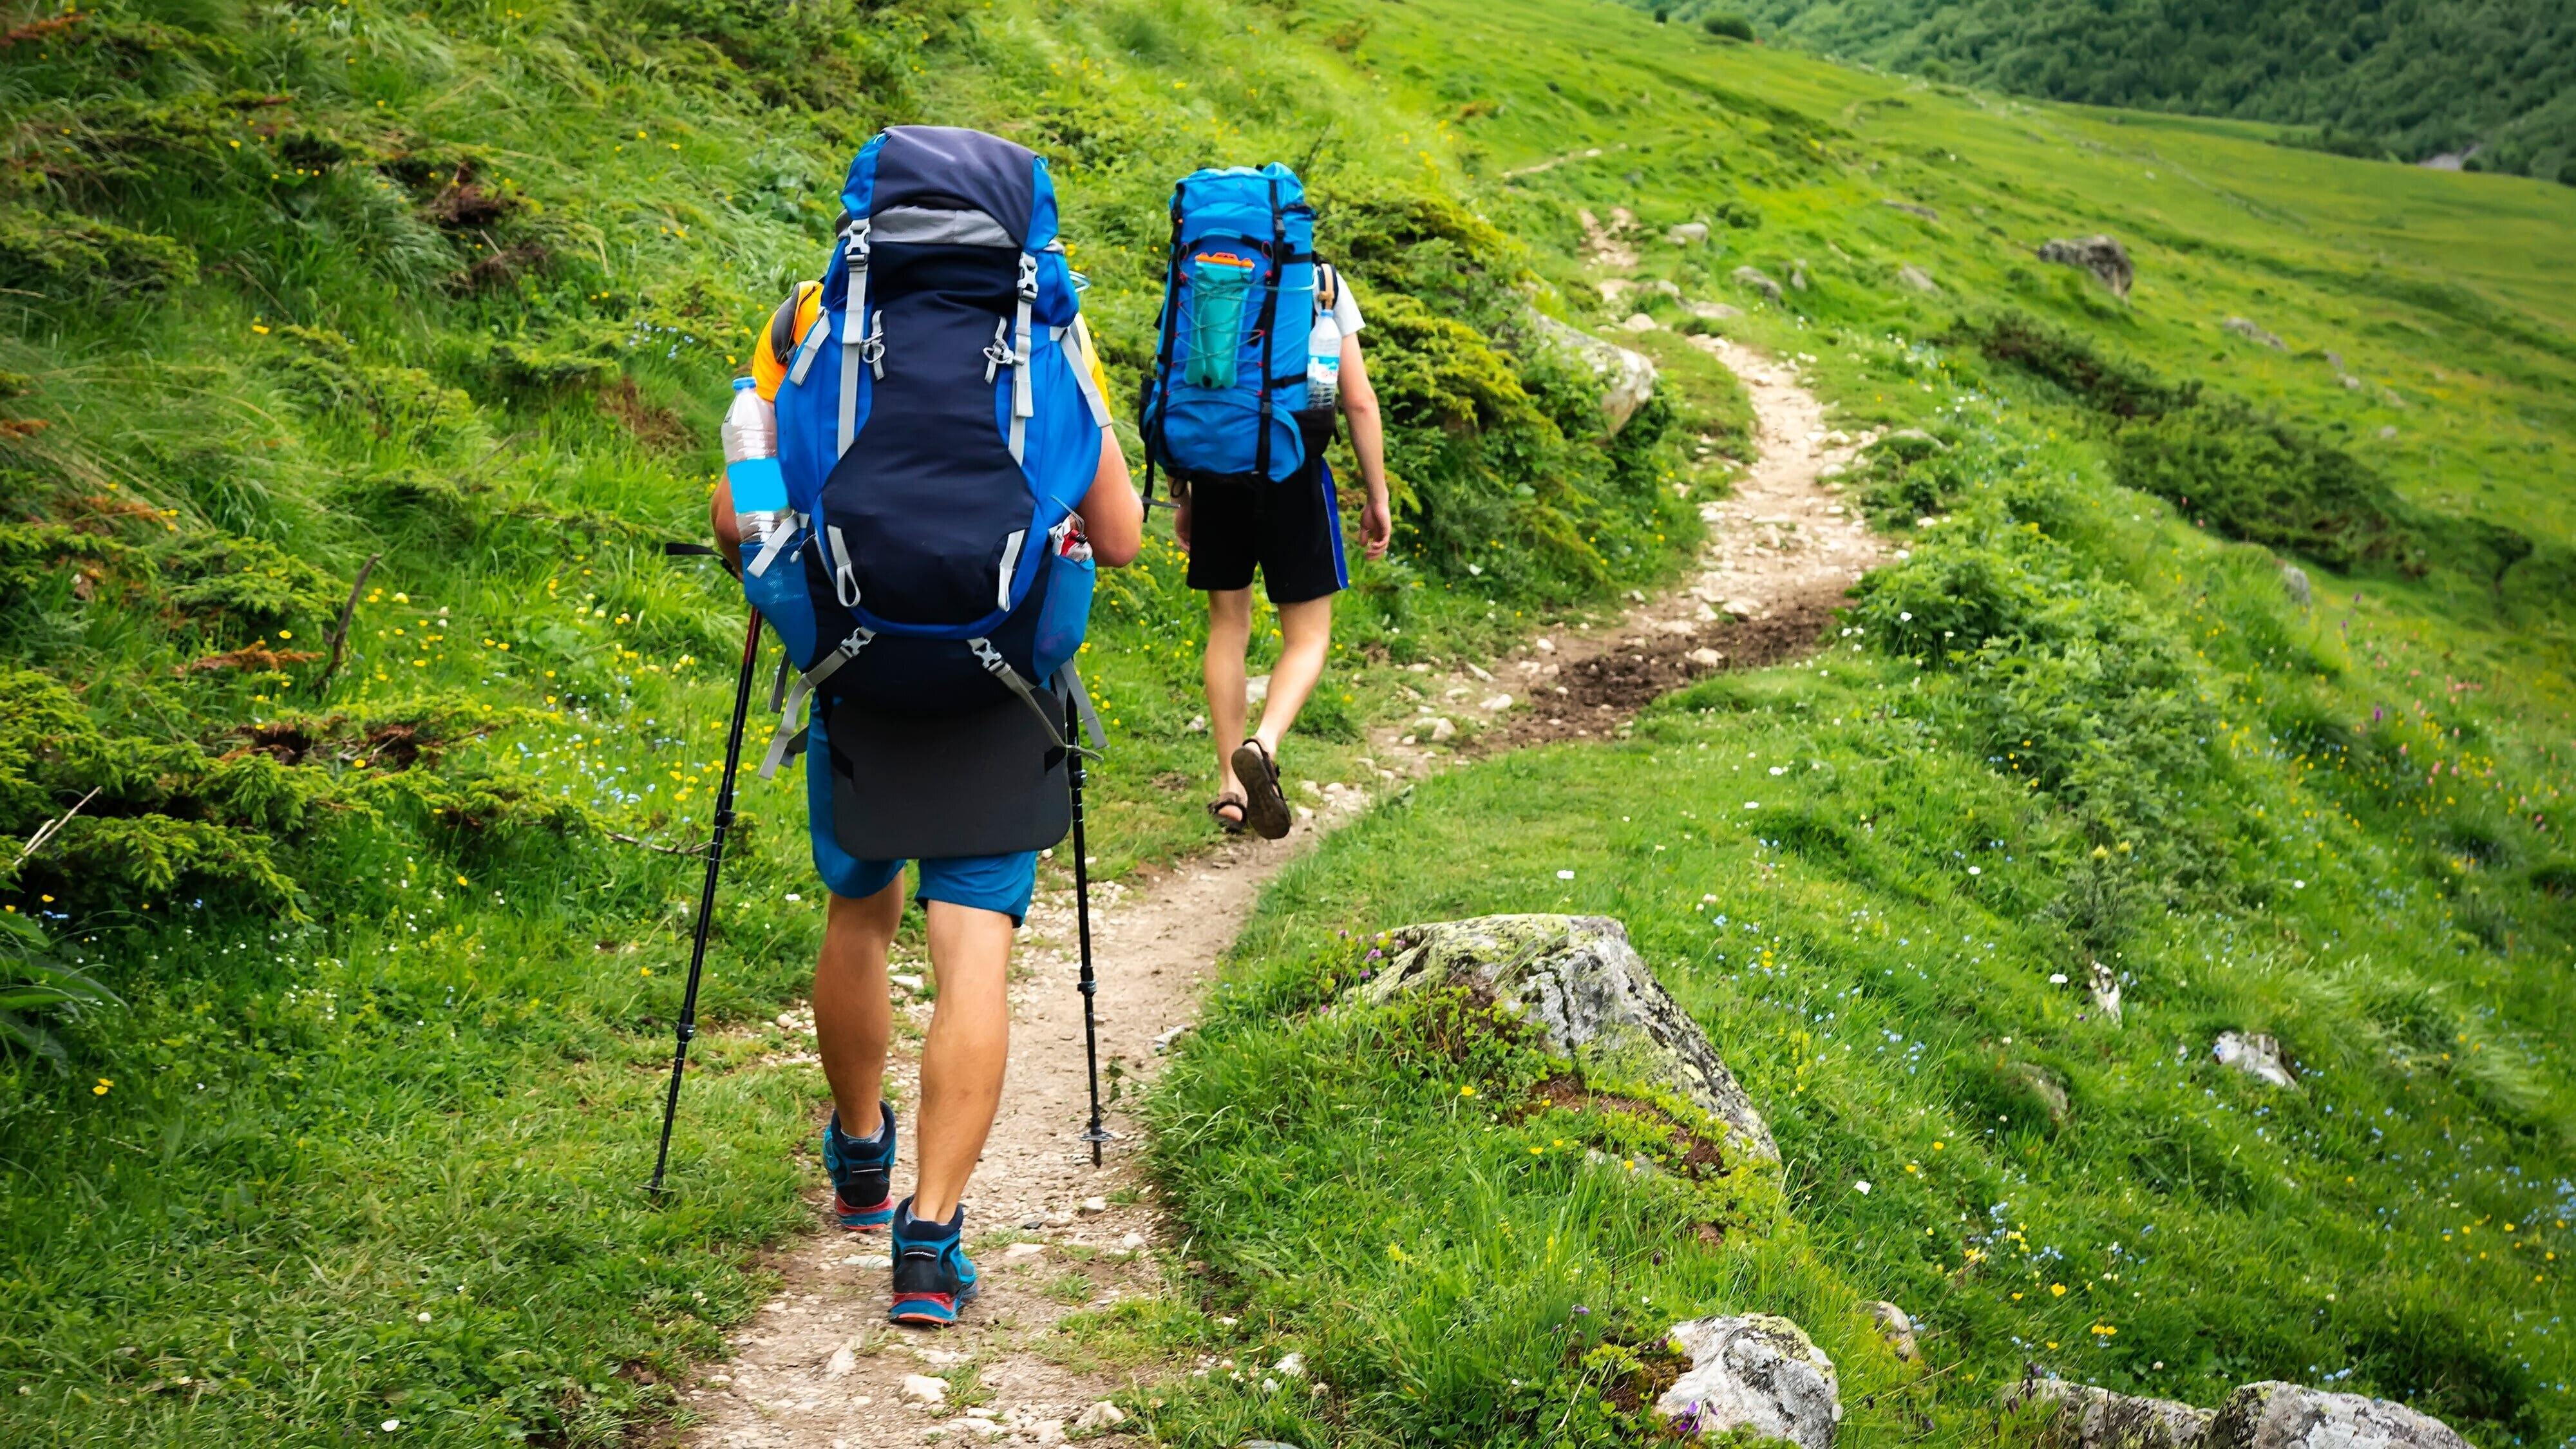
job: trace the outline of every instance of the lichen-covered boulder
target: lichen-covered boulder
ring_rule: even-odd
[[[1919,1362],[1921,1356],[1915,1336],[1915,1323],[1900,1305],[1879,1299],[1863,1305],[1883,1341],[1901,1362]]]
[[[1403,927],[1391,933],[1387,962],[1372,979],[1353,990],[1362,998],[1383,1003],[1403,993],[1452,984],[1471,987],[1512,1009],[1541,1034],[1549,1050],[1574,1060],[1589,1080],[1612,1086],[1658,1089],[1697,1104],[1723,1126],[1735,1151],[1755,1160],[1778,1161],[1778,1150],[1762,1117],[1695,1021],[1681,1009],[1630,945],[1621,923],[1610,918],[1535,914],[1499,915]]]
[[[1656,364],[1644,355],[1597,338],[1533,310],[1527,314],[1528,327],[1539,341],[1569,353],[1598,377],[1603,387],[1601,406],[1607,434],[1616,435],[1653,394],[1657,376]]]
[[[2467,1441],[2442,1422],[2400,1404],[2355,1394],[2333,1393],[2277,1380],[2240,1386],[2222,1403],[2197,1449],[2467,1449]]]
[[[1772,1314],[1697,1319],[1677,1324],[1668,1334],[1672,1348],[1691,1359],[1691,1367],[1656,1401],[1655,1411],[1675,1426],[1708,1438],[1743,1429],[1756,1438],[1790,1441],[1805,1449],[1832,1449],[1842,1414],[1835,1366],[1795,1323]]]
[[[2005,1390],[2002,1399],[2007,1409],[2031,1405],[2056,1406],[2046,1428],[2049,1442],[2064,1449],[2209,1449],[2202,1441],[2212,1421],[2213,1412],[2176,1401],[2120,1395],[2098,1387],[2033,1376]]]
[[[2042,261],[2084,269],[2092,272],[2105,287],[2121,298],[2127,298],[2134,281],[2135,271],[2133,262],[2118,239],[2105,233],[2076,239],[2052,239],[2037,249],[2036,255]]]
[[[2280,1043],[2268,1034],[2225,1031],[2215,1039],[2212,1050],[2213,1060],[2279,1088],[2296,1088],[2297,1079],[2287,1062]]]
[[[1758,293],[1774,304],[1780,303],[1784,297],[1779,283],[1759,269],[1748,265],[1740,265],[1733,270],[1731,277],[1738,285]]]

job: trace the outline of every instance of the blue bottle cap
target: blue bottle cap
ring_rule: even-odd
[[[749,376],[741,376],[732,380],[732,389],[738,392],[756,386],[756,378]]]

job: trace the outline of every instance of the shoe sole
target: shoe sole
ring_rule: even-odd
[[[891,1222],[894,1214],[894,1206],[891,1197],[872,1208],[854,1208],[835,1196],[833,1210],[841,1226],[847,1231],[862,1232],[885,1229]]]
[[[953,1326],[958,1320],[958,1311],[975,1299],[981,1284],[970,1284],[961,1295],[907,1295],[894,1301],[889,1310],[889,1321],[897,1325],[936,1327]]]

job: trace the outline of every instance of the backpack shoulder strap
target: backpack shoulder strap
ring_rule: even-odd
[[[809,280],[800,282],[793,293],[773,312],[760,345],[754,348],[752,360],[753,375],[761,396],[774,402],[780,386],[797,357],[798,346],[820,314],[821,284]]]

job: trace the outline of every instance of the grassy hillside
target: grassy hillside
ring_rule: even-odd
[[[1956,79],[2054,100],[2276,122],[2300,127],[2300,142],[2355,155],[2414,161],[2448,153],[2482,169],[2576,183],[2576,19],[2549,3],[2314,3],[2249,5],[2134,3],[2112,5],[1940,4],[1925,0],[1702,0],[1670,5],[1634,3],[1687,24],[1711,13],[1749,16],[1766,37],[1938,80]]]
[[[1244,1363],[1305,1349],[1334,1390],[1320,1407],[1226,1383],[1172,1400],[1156,1427],[1193,1443],[1251,1430],[1298,1442],[1630,1443],[1653,1332],[1684,1313],[1778,1307],[1799,1317],[1848,1372],[1846,1433],[1861,1441],[1984,1438],[1994,1386],[2024,1367],[2204,1403],[2266,1375],[2406,1398],[2487,1443],[2565,1443],[2576,1430],[2563,1319],[2571,1196],[2567,798],[2565,301],[2544,236],[2570,217],[2564,191],[2282,152],[2221,127],[1993,105],[1661,30],[1590,6],[1416,4],[1369,9],[1353,60],[1393,93],[1453,110],[1492,213],[1557,244],[1541,266],[1569,299],[1591,282],[1573,212],[1635,211],[1647,274],[1744,304],[1738,264],[1810,283],[1724,330],[1802,359],[1843,426],[1921,427],[1939,447],[1873,461],[1859,488],[1912,554],[1866,589],[1841,641],[1812,667],[1707,683],[1665,702],[1629,743],[1517,755],[1451,774],[1330,843],[1269,898],[1224,994],[1162,1096],[1162,1169]],[[1455,1020],[1330,1007],[1384,930],[1414,920],[1514,909],[1611,913],[1707,1026],[1782,1135],[1781,1178],[1630,1181],[1636,1118],[1551,1105],[1511,1053],[1460,1057]],[[2030,254],[2043,239],[2113,230],[2141,267],[2129,300]],[[2208,1060],[2222,1029],[2274,1031],[2300,1060],[2302,1090],[2273,1095]],[[1935,1375],[1888,1359],[1857,1305],[1884,1295],[1933,1323]],[[2104,1023],[2081,988],[2093,958],[2119,973],[2126,1020]],[[1717,221],[1723,251],[1656,245],[1666,224]],[[1179,1330],[1136,1309],[1099,1329],[1150,1341]],[[2479,238],[2427,244],[2492,197]],[[2234,315],[2286,334],[2279,349],[2223,328]],[[1251,1111],[1250,1081],[1302,1083]],[[2283,586],[2286,560],[2310,574],[2305,608]]]
[[[658,548],[702,531],[725,385],[777,295],[819,266],[846,157],[881,123],[926,116],[1013,131],[1055,157],[1077,257],[1123,393],[1148,349],[1168,181],[1201,162],[1306,158],[1370,314],[1406,531],[1397,560],[1364,572],[1343,633],[1348,661],[1295,764],[1339,776],[1407,660],[1509,636],[1542,611],[1654,580],[1691,541],[1673,425],[1727,429],[1676,397],[1606,446],[1565,363],[1496,350],[1522,255],[1400,143],[1413,123],[1302,49],[1256,38],[1219,98],[1198,58],[1262,18],[1191,10],[1059,15],[962,7],[383,8],[134,7],[9,19],[0,347],[0,833],[18,842],[69,816],[43,850],[0,854],[0,904],[40,938],[4,937],[11,977],[90,995],[17,1016],[0,1076],[0,1375],[0,1439],[53,1443],[336,1441],[395,1421],[439,1441],[604,1442],[676,1403],[664,1382],[756,1301],[755,1250],[793,1221],[819,1081],[779,1058],[769,1020],[800,995],[821,920],[796,777],[751,787],[716,935],[705,1065],[675,1150],[679,1205],[656,1212],[640,1196],[699,872],[684,852],[704,832],[743,617],[731,584]],[[1109,875],[1206,838],[1204,735],[1190,732],[1198,614],[1167,541],[1105,591],[1090,662],[1112,739],[1091,837]],[[1327,116],[1354,154],[1311,154]]]
[[[1692,298],[1750,304],[1736,266],[1809,283],[1720,326],[1808,361],[1841,426],[1922,424],[1944,448],[1858,480],[1914,558],[1863,604],[1859,653],[1686,696],[1628,744],[1465,770],[1301,868],[1165,1100],[1165,1178],[1217,1267],[1206,1292],[1093,1325],[1105,1343],[1249,1352],[1281,1322],[1310,1330],[1329,1392],[1296,1409],[1204,1380],[1139,1398],[1187,1443],[1258,1420],[1325,1443],[1619,1434],[1620,1348],[1666,1309],[1788,1306],[1852,1369],[1855,1435],[1979,1432],[1964,1411],[2024,1354],[2186,1393],[2266,1372],[2414,1396],[2488,1443],[2565,1441],[2564,1186],[2569,575],[2576,192],[2503,177],[2422,174],[2266,146],[2226,125],[2005,105],[1677,32],[1610,4],[969,4],[378,9],[144,5],[8,18],[0,229],[0,835],[60,834],[0,876],[0,902],[113,1001],[22,1016],[62,1057],[13,1048],[0,1083],[5,1437],[48,1444],[429,1437],[605,1442],[677,1408],[667,1380],[758,1300],[757,1246],[797,1221],[818,1082],[765,1023],[798,995],[820,920],[792,781],[751,788],[749,847],[729,876],[706,1041],[664,1212],[637,1195],[691,909],[698,835],[740,633],[731,586],[657,555],[703,516],[723,383],[778,290],[814,265],[846,154],[889,119],[988,125],[1050,154],[1121,389],[1146,356],[1168,180],[1193,165],[1287,157],[1307,172],[1368,311],[1405,523],[1396,560],[1363,572],[1299,773],[1342,778],[1408,661],[1481,653],[1675,569],[1723,465],[1683,460],[1683,429],[1743,448],[1743,399],[1672,330],[1637,339],[1673,366],[1666,396],[1605,445],[1577,376],[1516,340],[1523,303],[1606,326],[1578,212],[1634,211],[1644,266]],[[1542,1128],[1459,1109],[1457,1084],[1504,1092],[1526,1059],[1404,1077],[1426,1024],[1308,1017],[1344,926],[1562,902],[1624,913],[1780,1124],[1791,1175],[1688,1202],[1726,1241],[1667,1241],[1665,1190],[1465,1174]],[[1097,848],[1112,873],[1202,840],[1192,605],[1163,546],[1105,595],[1091,660],[1114,727]],[[2008,1200],[2030,1252],[2189,1237],[2138,1274],[2131,1318],[2076,1280],[2048,1317],[2017,1318],[2006,1242],[1949,1216]],[[2198,1063],[2216,1024],[2276,1029],[2312,1071],[2297,1102],[2259,1101]],[[1884,1293],[1934,1314],[1943,1379],[1903,1392],[1841,1310]],[[2106,1039],[2039,980],[2081,943],[2134,973],[2138,1019]],[[1578,1267],[1651,1295],[1564,1350],[1537,1346]],[[1254,1069],[1312,1078],[1318,1111],[1213,1122],[1206,1107]],[[2107,228],[2139,261],[2126,303],[2030,248]],[[1280,1163],[1365,1160],[1411,1144],[1360,1203],[1276,1183]],[[1964,1104],[2048,1082],[2067,1120],[1986,1134]],[[1790,824],[1681,826],[1726,806],[1744,749]],[[2283,602],[2272,550],[2309,569],[2314,612]],[[1850,1202],[1844,1170],[1910,1182],[1929,1184]],[[1654,240],[1689,219],[1716,223],[1709,247]],[[1828,1010],[1901,1032],[1883,1055]],[[1387,1310],[1329,1331],[1317,1304]]]

